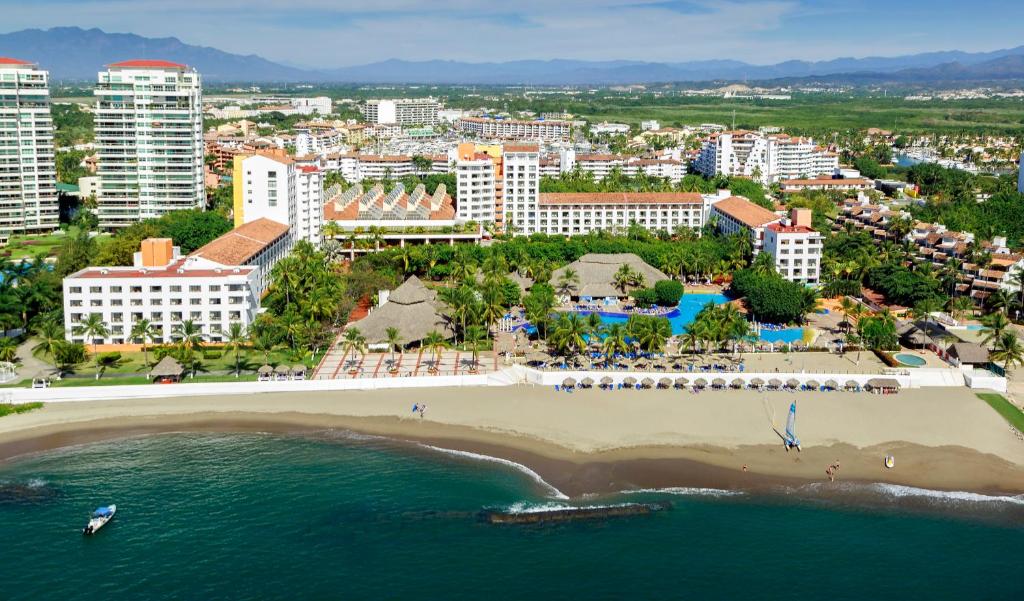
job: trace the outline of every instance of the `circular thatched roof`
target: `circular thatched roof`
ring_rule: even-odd
[[[672,379],[665,377],[659,379],[658,384],[658,388],[670,388],[672,385]]]
[[[613,384],[614,380],[609,376],[605,376],[600,379],[601,384],[605,385],[609,385]]]
[[[627,377],[623,379],[623,384],[625,384],[629,386],[634,386],[637,382],[636,378],[631,377]]]
[[[594,381],[591,377],[586,377],[582,379],[580,383],[584,386],[585,386],[589,387],[594,385]]]
[[[563,380],[563,386],[566,387],[575,387],[577,381],[573,378],[569,377]]]

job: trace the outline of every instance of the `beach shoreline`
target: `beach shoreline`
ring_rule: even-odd
[[[514,387],[497,394],[491,389],[456,389],[264,395],[55,403],[40,410],[0,419],[0,461],[57,448],[121,438],[175,432],[261,432],[303,436],[335,431],[349,431],[381,437],[434,453],[429,447],[498,458],[525,466],[558,491],[572,498],[631,490],[685,487],[752,491],[829,481],[824,469],[839,461],[838,482],[895,484],[933,490],[1009,495],[1024,494],[1024,444],[1012,436],[999,416],[967,390],[936,399],[936,390],[905,391],[892,397],[811,393],[763,395],[747,391],[712,392],[693,395],[670,391],[581,392],[560,395],[538,387]],[[798,430],[804,439],[803,452],[786,451],[769,428],[765,407],[785,408],[794,399],[801,406]],[[884,427],[864,429],[887,404],[903,409],[891,413]],[[428,405],[422,419],[410,411],[412,401],[399,398],[399,392]],[[888,471],[881,463],[886,453],[897,457],[897,468]],[[930,418],[914,419],[921,403]],[[666,422],[687,425],[668,429]],[[903,429],[906,436],[891,435]]]

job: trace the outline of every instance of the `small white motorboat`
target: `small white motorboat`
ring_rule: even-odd
[[[884,464],[887,469],[891,469],[894,467],[895,463],[894,457],[891,455],[887,455],[884,460]]]
[[[88,535],[94,534],[108,522],[113,518],[116,512],[116,505],[112,505],[100,507],[93,512],[87,525],[83,530],[83,534]]]

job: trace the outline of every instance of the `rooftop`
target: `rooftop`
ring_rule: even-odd
[[[148,59],[133,59],[106,65],[112,68],[140,68],[171,69],[188,69],[186,65],[175,63],[169,61]]]
[[[722,213],[751,228],[760,227],[778,220],[779,218],[775,213],[742,197],[732,196],[714,204],[713,208]]]
[[[0,57],[0,65],[30,65],[35,64],[29,62],[18,59],[7,57]]]
[[[289,226],[265,218],[261,218],[238,227],[203,246],[190,255],[204,258],[223,265],[245,265],[249,260],[275,241],[288,233]]]

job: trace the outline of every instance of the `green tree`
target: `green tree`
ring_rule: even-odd
[[[1015,333],[1011,331],[1002,332],[1002,334],[998,340],[995,348],[990,355],[992,361],[1002,364],[1004,371],[1009,374],[1011,366],[1019,365],[1024,363],[1024,347]]]
[[[144,366],[148,368],[150,364],[148,358],[148,344],[154,340],[158,333],[156,326],[149,320],[144,318],[133,323],[129,338],[133,341],[140,341],[142,346],[142,350],[144,354]]]
[[[99,355],[97,351],[97,339],[105,339],[109,334],[108,325],[104,322],[101,314],[91,313],[80,323],[78,329],[85,339],[92,342],[93,348],[93,353],[96,364],[96,380],[100,377]]]
[[[396,368],[395,355],[396,350],[402,346],[403,340],[399,329],[390,325],[386,330],[387,344],[391,353],[391,365]]]
[[[249,336],[244,327],[240,322],[231,322],[227,330],[221,330],[220,333],[226,349],[230,349],[233,352],[235,361],[235,372],[236,378],[240,376],[240,354],[241,350],[249,341]]]

